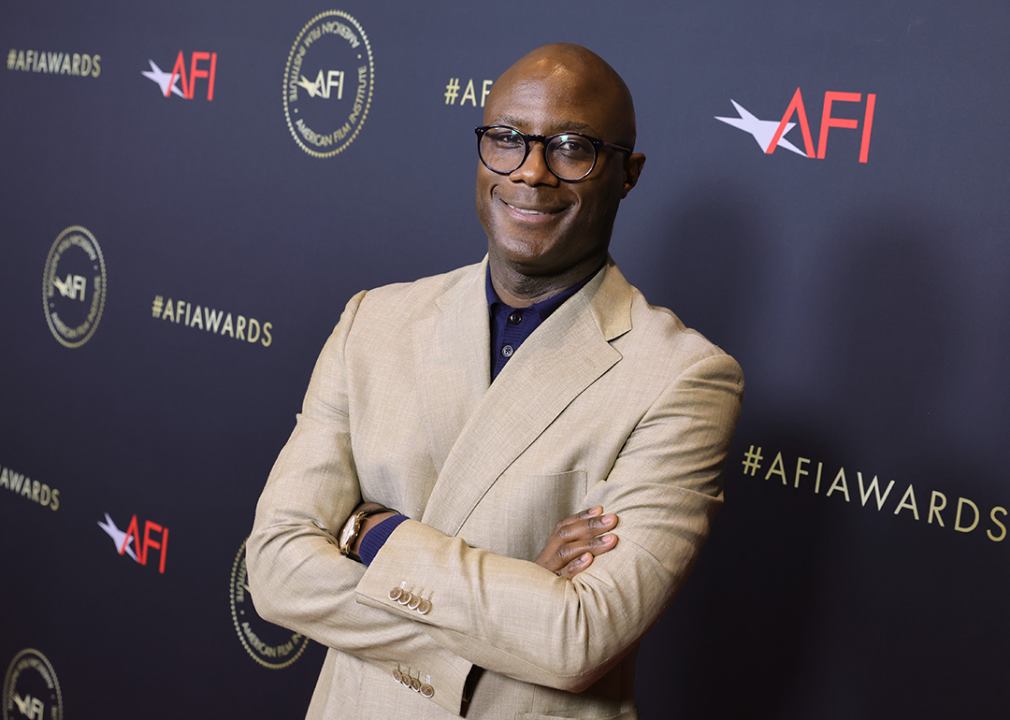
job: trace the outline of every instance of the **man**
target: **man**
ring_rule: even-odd
[[[635,186],[646,158],[634,152],[635,122],[631,96],[622,80],[603,60],[582,47],[560,44],[534,50],[502,75],[489,94],[478,142],[477,211],[489,239],[486,261],[442,275],[361,293],[352,298],[318,360],[297,425],[267,481],[248,546],[249,575],[257,609],[265,618],[308,635],[330,648],[308,713],[311,718],[634,718],[634,650],[686,580],[722,499],[721,472],[739,410],[743,378],[735,361],[629,286],[607,254],[619,201]]]

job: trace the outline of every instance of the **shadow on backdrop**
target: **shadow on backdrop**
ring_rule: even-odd
[[[696,198],[673,224],[677,247],[689,241],[691,257],[671,252],[672,305],[692,318],[728,345],[744,366],[767,367],[792,352],[819,358],[817,391],[784,404],[765,400],[760,376],[748,375],[748,400],[761,395],[761,418],[748,417],[747,401],[726,471],[727,503],[693,577],[672,609],[643,643],[637,675],[643,717],[706,720],[729,718],[787,718],[994,717],[993,690],[1010,669],[1003,647],[1007,639],[1003,611],[1010,596],[1006,574],[994,576],[1004,548],[981,535],[986,526],[998,536],[1000,528],[984,518],[972,535],[954,531],[957,497],[974,498],[984,517],[998,498],[982,481],[998,471],[947,439],[960,413],[950,380],[958,376],[960,329],[955,270],[943,257],[944,239],[931,225],[891,210],[862,215],[833,234],[828,267],[818,269],[819,287],[814,289],[815,327],[797,336],[814,347],[765,346],[750,329],[761,313],[760,299],[774,273],[763,255],[759,215],[731,194]],[[879,477],[881,493],[895,481],[880,510],[872,496],[862,501],[855,473]],[[798,457],[824,464],[819,494],[809,476],[794,484]],[[743,473],[740,460],[752,442],[765,449],[764,465],[753,475]],[[946,495],[945,527],[926,522],[933,489]],[[918,522],[909,508],[894,514],[910,483],[917,495]],[[840,491],[826,495],[839,469],[846,468],[849,502]],[[767,475],[775,452],[783,454],[784,474]]]

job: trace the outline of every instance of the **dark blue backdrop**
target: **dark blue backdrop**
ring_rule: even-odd
[[[291,428],[316,355],[348,297],[359,289],[431,274],[481,259],[486,242],[473,210],[474,138],[484,85],[532,47],[561,39],[592,47],[623,74],[636,98],[645,171],[618,218],[611,252],[633,284],[738,357],[748,378],[744,412],[726,476],[727,502],[694,577],[640,652],[638,695],[644,717],[655,718],[1005,718],[1009,629],[1007,430],[1008,211],[1010,8],[996,3],[919,1],[833,3],[675,2],[487,3],[145,2],[7,4],[0,12],[0,194],[0,301],[3,347],[0,356],[0,670],[7,670],[4,717],[28,717],[11,698],[31,692],[49,718],[61,704],[67,717],[301,717],[324,651],[249,616],[236,561],[268,470]],[[373,94],[356,138],[333,158],[311,157],[292,138],[282,102],[286,63],[303,28],[330,9],[366,33],[374,62]],[[100,246],[105,270],[104,302],[93,336],[68,348],[45,319],[91,307],[100,273],[77,245],[50,257],[59,235],[83,227]],[[815,157],[767,146],[799,87]],[[313,98],[316,124],[352,113],[359,76],[347,59],[342,97]],[[58,696],[36,667],[13,662],[27,648],[47,659],[60,686]],[[784,140],[805,151],[802,117],[793,112]],[[145,565],[118,551],[135,518],[130,549],[147,552]],[[180,55],[187,79],[162,95]]]

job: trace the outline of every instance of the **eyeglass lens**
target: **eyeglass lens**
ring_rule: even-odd
[[[545,149],[545,155],[547,163],[552,172],[563,180],[577,180],[583,178],[592,170],[596,160],[596,149],[588,139],[579,135],[571,134],[563,134],[550,138]],[[480,149],[481,157],[490,169],[501,174],[509,174],[521,166],[527,154],[527,145],[523,136],[511,128],[498,127],[488,129],[481,138]]]

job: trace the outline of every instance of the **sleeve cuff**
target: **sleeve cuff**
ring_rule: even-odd
[[[371,529],[362,540],[358,550],[359,557],[362,563],[368,566],[373,560],[386,541],[397,527],[409,517],[403,515],[395,515],[386,519]]]

